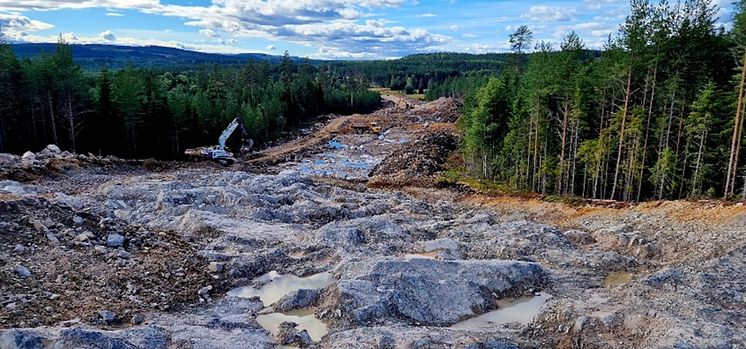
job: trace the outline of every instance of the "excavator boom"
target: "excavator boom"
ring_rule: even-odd
[[[237,128],[241,127],[241,134],[243,145],[241,151],[248,151],[253,145],[253,141],[247,138],[248,137],[248,133],[240,117],[233,120],[221,134],[218,140],[218,145],[210,147],[205,147],[185,150],[185,154],[189,156],[216,161],[222,164],[227,165],[235,163],[236,159],[234,158],[232,153],[226,150],[226,144],[228,140]]]

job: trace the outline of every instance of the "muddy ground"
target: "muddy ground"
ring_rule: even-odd
[[[4,156],[0,191],[0,348],[271,348],[279,346],[339,348],[746,348],[746,210],[742,205],[713,202],[661,202],[614,208],[589,204],[569,205],[524,198],[498,197],[431,186],[457,137],[452,129],[459,105],[449,99],[430,103],[398,104],[355,120],[373,120],[384,126],[383,134],[357,134],[346,129],[348,117],[291,144],[271,150],[229,168],[205,164],[131,162],[61,153],[54,147],[25,158]]]

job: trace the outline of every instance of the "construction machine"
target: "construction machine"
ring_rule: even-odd
[[[369,132],[375,134],[380,134],[382,131],[382,127],[376,122],[371,122],[367,123],[354,123],[350,126],[353,131],[357,134],[363,134]]]
[[[207,147],[203,147],[185,150],[185,155],[195,158],[214,161],[226,166],[233,165],[236,161],[233,153],[227,150],[226,145],[227,141],[236,130],[240,127],[242,146],[239,153],[244,153],[250,151],[253,146],[253,140],[248,138],[248,133],[242,119],[239,117],[234,119],[222,133],[219,138],[218,145]]]

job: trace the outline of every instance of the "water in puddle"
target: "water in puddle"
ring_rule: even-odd
[[[610,272],[606,277],[603,282],[604,287],[613,287],[623,285],[628,283],[632,281],[633,277],[631,273],[623,272]]]
[[[283,275],[273,271],[253,281],[261,286],[257,288],[252,286],[238,288],[229,292],[230,296],[249,298],[258,296],[266,307],[271,305],[286,295],[301,289],[321,289],[332,284],[336,281],[330,273],[322,273],[303,278],[292,275]],[[264,328],[274,335],[277,335],[280,324],[287,321],[298,324],[297,330],[307,330],[313,341],[318,341],[329,332],[326,325],[314,316],[314,309],[306,309],[296,310],[284,313],[272,313],[270,308],[264,308],[256,317],[257,322]],[[293,348],[281,346],[279,348]]]
[[[314,316],[314,309],[303,309],[286,313],[274,313],[258,315],[256,319],[261,326],[269,331],[274,335],[277,335],[281,323],[286,321],[293,322],[298,324],[297,329],[300,331],[307,330],[313,341],[319,341],[322,337],[328,333],[327,326],[321,321]]]
[[[229,292],[230,296],[249,298],[257,296],[262,300],[264,306],[269,306],[279,300],[286,295],[301,289],[320,289],[333,284],[335,280],[331,274],[327,272],[313,275],[308,277],[302,278],[292,275],[281,275],[274,271],[254,280],[258,283],[263,285],[258,288],[252,286],[240,287]]]
[[[525,324],[531,323],[539,313],[542,307],[552,296],[546,293],[540,293],[536,296],[519,298],[514,300],[499,304],[499,309],[481,315],[458,323],[451,328],[474,330],[491,328],[512,323]]]

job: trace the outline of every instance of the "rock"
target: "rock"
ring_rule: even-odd
[[[25,245],[17,244],[14,248],[13,252],[17,254],[23,254],[27,252],[27,247],[23,246]]]
[[[308,348],[312,342],[313,342],[311,337],[307,330],[301,330],[296,336],[297,339],[296,344],[300,346],[302,348]]]
[[[36,231],[41,232],[45,232],[48,230],[47,228],[41,221],[37,220],[33,220],[30,222]]]
[[[77,225],[82,225],[84,223],[84,219],[83,218],[79,216],[75,216],[74,218],[73,216],[73,223]]]
[[[131,254],[128,252],[124,250],[119,250],[117,253],[117,257],[123,259],[129,259],[131,258]]]
[[[137,314],[132,317],[131,322],[134,325],[139,325],[145,322],[145,316],[141,314]]]
[[[77,242],[88,242],[90,238],[96,237],[90,231],[86,231],[84,232],[79,234],[75,236],[74,241]]]
[[[217,262],[210,262],[208,268],[209,272],[212,273],[222,273],[224,269],[225,263]]]
[[[386,335],[383,335],[378,341],[378,349],[392,349],[396,348],[396,340],[390,336]]]
[[[298,309],[310,308],[318,299],[320,294],[320,290],[302,289],[291,293],[285,296],[274,304],[274,310],[277,312],[285,312]]]
[[[16,195],[22,195],[26,194],[26,190],[24,188],[19,182],[13,181],[1,181],[0,184],[0,190]]]
[[[35,160],[36,160],[36,156],[33,152],[27,151],[21,157],[21,161],[22,165],[27,165],[25,166],[32,165]]]
[[[450,260],[461,259],[462,255],[460,251],[458,242],[452,239],[447,238],[426,241],[423,246],[423,251],[427,253],[428,252],[440,252],[438,256],[442,259]]]
[[[592,235],[586,232],[577,230],[571,230],[564,232],[564,235],[571,241],[576,244],[581,245],[586,245],[596,243],[597,241]]]
[[[198,294],[201,299],[209,299],[209,293],[212,289],[213,287],[210,285],[203,287],[198,290]]]
[[[312,342],[312,340],[310,336],[306,330],[298,331],[296,330],[297,324],[292,322],[284,322],[280,324],[276,338],[280,345],[291,345],[298,346],[302,348],[308,348]]]
[[[169,347],[169,337],[167,331],[158,327],[151,326],[144,328],[138,328],[115,331],[104,331],[79,328],[63,329],[54,344],[54,349],[98,349],[102,348],[121,349],[135,349],[139,348],[158,349],[165,349]]]
[[[383,216],[379,217],[359,219],[355,219],[347,221],[334,221],[319,229],[318,234],[319,242],[333,246],[347,247],[348,248],[366,244],[370,244],[379,243],[385,241],[405,241],[410,239],[409,235],[405,229],[400,225]]]
[[[14,269],[14,273],[18,276],[22,278],[27,278],[31,276],[32,274],[30,270],[26,267],[22,265],[17,265]]]
[[[51,232],[46,234],[46,237],[50,244],[54,246],[58,246],[60,243],[59,239],[53,234]]]
[[[587,316],[579,316],[575,321],[573,326],[573,330],[576,332],[581,332],[588,324],[590,320]]]
[[[108,235],[107,239],[106,244],[109,247],[120,247],[124,245],[125,240],[124,236],[123,236],[119,234],[113,233]]]
[[[8,311],[15,311],[17,308],[17,306],[15,302],[10,302],[12,303],[8,303],[5,307]]]
[[[353,272],[344,275],[337,285],[334,309],[324,309],[345,314],[342,320],[354,325],[377,323],[388,320],[436,326],[449,326],[469,317],[494,309],[499,298],[523,295],[527,289],[540,289],[546,282],[545,272],[539,264],[525,262],[493,260],[475,261],[442,261],[426,259],[415,259],[404,261],[384,258],[376,260],[369,271]]]
[[[617,237],[619,245],[625,247],[629,246],[632,240],[632,236],[626,233],[619,233]]]
[[[108,310],[102,310],[98,312],[98,318],[107,324],[111,324],[117,321],[117,316],[115,313]]]
[[[61,150],[57,145],[53,144],[48,144],[45,149],[49,151],[52,154],[60,154],[61,152]]]
[[[7,330],[0,331],[0,347],[4,349],[37,349],[48,348],[49,339],[47,338],[41,333],[35,330],[29,329],[9,329]]]

